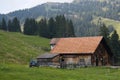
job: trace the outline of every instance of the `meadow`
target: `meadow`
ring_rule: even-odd
[[[28,65],[24,65],[12,64],[0,64],[0,80],[119,80],[120,78],[120,69],[114,69],[106,67],[95,67],[81,68],[71,69],[73,70],[65,69],[52,68],[48,67],[37,67],[29,68]]]
[[[48,51],[49,51],[49,42],[50,40],[48,39],[36,36],[29,36],[21,34],[22,33],[8,32],[0,31],[0,80],[119,80],[120,78],[120,69],[114,69],[107,67],[93,67],[81,68],[71,69],[73,70],[67,69],[62,69],[47,67],[37,67],[29,68],[29,63],[30,59],[35,58],[39,55],[44,53]]]
[[[49,41],[51,40],[37,36],[32,36],[24,35],[21,33],[12,32],[8,32],[2,31],[0,29],[0,63],[13,63],[24,64],[28,63],[31,59],[34,59],[41,54],[43,54],[50,50],[50,48]]]

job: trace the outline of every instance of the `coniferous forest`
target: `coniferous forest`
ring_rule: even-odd
[[[0,27],[1,30],[12,32],[21,32],[26,35],[38,35],[42,37],[48,38],[61,37],[75,37],[74,31],[74,27],[72,21],[69,19],[67,19],[63,16],[65,15],[59,15],[54,18],[50,17],[52,18],[48,19],[44,18],[39,21],[37,21],[33,18],[26,18],[23,29],[21,29],[19,20],[15,17],[13,20],[8,20],[8,22],[6,21],[5,20],[3,17]]]
[[[120,20],[120,0],[75,0],[71,3],[47,3],[40,5],[34,7],[29,9],[19,10],[6,14],[0,14],[0,20],[1,22],[3,16],[7,22],[10,19],[14,19],[12,18],[16,17],[20,20],[20,24],[24,24],[26,18],[33,18],[37,20],[38,20],[44,17],[44,18],[48,19],[52,17],[54,17],[54,18],[58,15],[63,15],[63,13],[65,17],[71,19],[73,23],[74,27],[74,31],[77,37],[78,36],[87,36],[98,35],[99,33],[98,34],[99,27],[98,27],[91,21],[95,20],[97,24],[98,21],[94,19],[97,18],[102,17],[101,19],[103,18],[112,20],[119,22]],[[116,28],[115,25],[111,24],[106,26],[112,26],[114,28]],[[111,29],[111,27],[109,28]]]
[[[23,33],[27,35],[37,35],[48,38],[59,37],[73,37],[75,36],[74,32],[74,28],[73,24],[71,20],[65,18],[64,15],[61,15],[57,16],[55,18],[51,18],[47,20],[47,19],[44,18],[37,22],[37,21],[34,20],[36,19],[31,19],[27,18],[25,21],[24,26]]]

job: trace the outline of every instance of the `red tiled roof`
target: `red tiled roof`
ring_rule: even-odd
[[[60,38],[56,45],[51,51],[51,53],[56,53],[65,54],[69,53],[67,54],[74,54],[72,53],[77,54],[75,53],[82,54],[88,54],[86,53],[90,54],[94,53],[96,49],[100,43],[103,38],[102,36],[98,36],[94,37],[84,37],[70,38]]]

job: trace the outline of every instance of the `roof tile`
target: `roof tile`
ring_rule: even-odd
[[[96,49],[101,41],[103,37],[101,36],[96,36],[94,37],[84,37],[70,38],[60,38],[56,45],[51,51],[51,53],[59,53],[64,54],[68,53],[71,54],[76,53],[74,54],[79,53],[79,54],[90,53],[94,53]]]

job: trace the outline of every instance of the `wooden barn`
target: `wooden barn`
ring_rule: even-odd
[[[102,36],[97,36],[93,37],[81,37],[65,38],[53,38],[50,43],[51,47],[50,55],[51,54],[57,55],[57,57],[52,57],[53,62],[51,61],[52,63],[56,62],[57,63],[61,66],[66,65],[73,64],[77,66],[104,66],[111,65],[112,58],[112,54],[111,51],[108,46],[106,42]]]
[[[45,66],[56,65],[54,66],[59,65],[58,61],[59,57],[59,54],[57,54],[45,53],[46,54],[39,55],[37,58],[37,62],[39,66]]]

